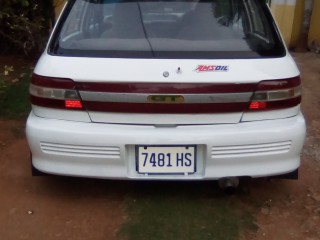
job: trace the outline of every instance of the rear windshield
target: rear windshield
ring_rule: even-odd
[[[107,0],[74,0],[69,2],[57,27],[49,47],[49,53],[54,55],[71,56],[77,56],[135,58],[202,58],[206,59],[223,58],[251,58],[280,57],[285,54],[285,49],[277,31],[269,11],[264,0],[241,0],[181,1],[165,0],[157,1],[153,0],[133,1]]]

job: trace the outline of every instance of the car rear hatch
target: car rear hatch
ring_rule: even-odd
[[[298,71],[290,56],[288,56],[265,1],[255,0],[204,1],[143,1],[71,0],[67,5],[54,31],[46,52],[37,64],[31,90],[32,102],[34,106],[57,108],[68,110],[61,113],[38,108],[33,110],[38,116],[51,117],[57,116],[62,119],[77,120],[79,111],[89,113],[85,117],[81,114],[81,121],[88,119],[93,122],[106,123],[167,125],[192,124],[218,124],[239,123],[245,111],[254,111],[282,109],[298,105],[300,99]],[[283,114],[281,118],[293,115]],[[70,117],[70,110],[75,114]]]
[[[83,105],[81,111],[87,111],[92,122],[131,124],[151,124],[155,125],[168,124],[202,124],[239,123],[244,112],[249,111],[252,100],[259,83],[267,80],[284,79],[288,78],[288,72],[292,72],[292,78],[299,74],[294,65],[288,64],[290,57],[275,59],[253,60],[173,60],[111,59],[65,58],[63,62],[58,57],[44,56],[45,61],[40,60],[34,74],[41,76],[44,72],[56,78],[71,79],[74,85],[70,87],[78,92]],[[45,68],[48,64],[56,67],[51,69]],[[70,109],[76,111],[80,109]]]

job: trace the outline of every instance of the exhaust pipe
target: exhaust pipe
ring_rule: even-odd
[[[236,189],[239,185],[239,178],[237,177],[226,177],[228,178],[223,178],[218,180],[219,187],[224,190],[227,194],[231,194],[235,193]]]

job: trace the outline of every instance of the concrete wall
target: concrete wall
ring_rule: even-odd
[[[299,45],[307,45],[306,43],[303,43],[308,41],[308,45],[312,45],[311,43],[316,41],[320,43],[320,0],[272,0],[271,5],[271,9],[274,16],[285,41],[288,47],[293,48]],[[311,17],[310,26],[307,23]],[[304,34],[308,39],[304,40]]]
[[[67,0],[53,0],[55,8],[56,15],[56,19],[58,17],[66,1]]]
[[[311,20],[309,32],[308,39],[309,46],[310,46],[312,42],[316,41],[316,42],[320,43],[320,0],[314,0],[313,11],[311,16]]]
[[[283,37],[287,45],[292,48],[295,47],[299,40],[301,29],[302,31],[302,25],[304,13],[304,8],[305,0],[272,0],[271,5],[271,10],[276,20]]]
[[[304,14],[304,8],[305,0],[297,0],[296,3],[295,8],[294,17],[292,25],[292,32],[289,44],[287,45],[291,48],[293,48],[297,46],[300,40],[300,36],[302,29]]]

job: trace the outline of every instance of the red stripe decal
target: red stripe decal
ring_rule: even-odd
[[[100,102],[91,102],[85,101],[84,105],[89,111],[108,112],[114,112],[137,113],[155,113],[164,114],[168,113],[173,114],[210,113],[216,113],[237,112],[241,112],[248,108],[249,103],[228,103],[192,104],[159,104],[137,103],[122,103]]]
[[[192,83],[80,83],[76,83],[76,88],[81,91],[111,92],[114,93],[136,93],[159,94],[198,94],[221,93],[231,93],[252,92],[256,89],[256,84],[226,84]]]
[[[51,88],[68,89],[74,89],[75,85],[74,81],[70,79],[58,78],[48,77],[42,76],[35,74],[33,74],[31,82],[33,84],[39,86]]]
[[[252,109],[248,110],[250,103],[218,103],[196,104],[159,104],[137,103],[123,103],[101,102],[92,102],[86,101],[84,104],[84,108],[89,111],[106,112],[139,113],[180,114],[212,113],[225,113],[249,111],[259,111],[262,109]],[[63,100],[50,99],[42,98],[34,96],[30,96],[32,104],[37,106],[48,107],[59,109],[65,109],[65,101]],[[297,97],[292,99],[276,101],[267,102],[267,108],[264,110],[273,110],[287,108],[296,106],[301,103],[301,97]]]
[[[283,89],[287,89],[297,87],[301,84],[301,81],[299,76],[296,77],[287,79],[279,80],[269,80],[261,81],[258,86],[257,91],[279,90]]]

